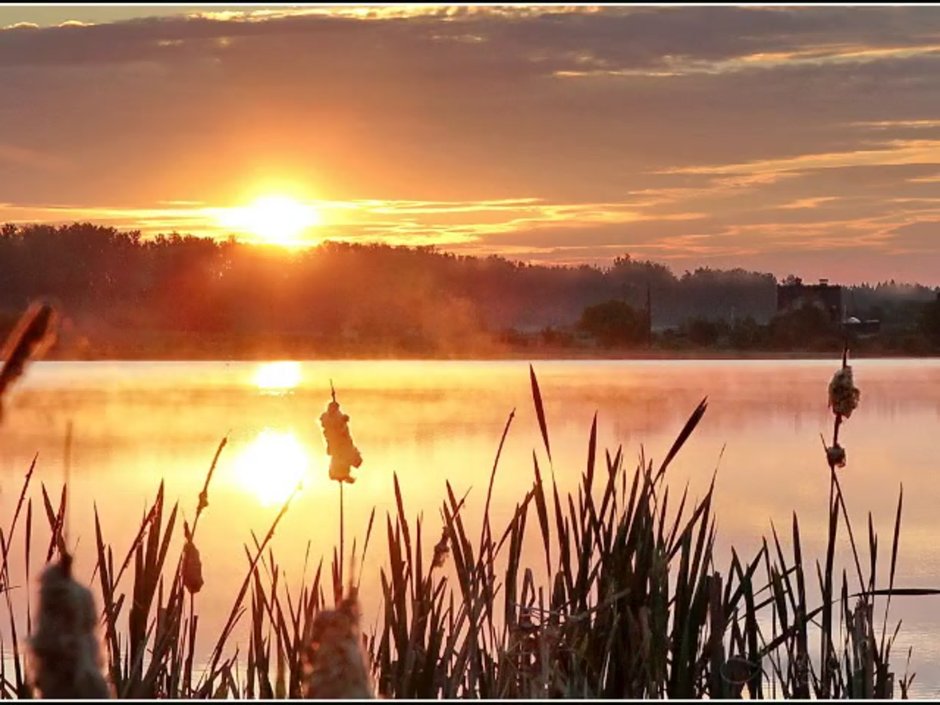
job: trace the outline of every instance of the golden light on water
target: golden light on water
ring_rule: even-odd
[[[295,434],[289,431],[278,431],[268,428],[260,432],[237,456],[233,465],[235,479],[238,485],[251,494],[265,507],[285,502],[299,483],[303,484],[308,475],[310,460],[308,451]]]
[[[260,197],[246,206],[224,209],[217,218],[222,226],[234,228],[254,235],[264,242],[286,246],[294,246],[303,244],[302,236],[305,231],[322,223],[322,217],[317,208],[307,203],[302,203],[291,197],[282,195],[269,195]]]
[[[253,382],[259,388],[267,390],[281,390],[292,389],[298,386],[302,378],[301,366],[299,362],[289,361],[279,361],[260,364],[254,375]]]

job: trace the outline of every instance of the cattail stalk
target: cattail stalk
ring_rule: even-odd
[[[829,405],[834,414],[832,446],[823,443],[830,474],[829,517],[830,521],[824,590],[824,600],[831,601],[834,545],[837,531],[837,519],[840,508],[846,526],[860,587],[864,595],[865,585],[853,530],[848,516],[840,481],[836,469],[845,465],[845,451],[839,443],[839,433],[844,420],[848,418],[858,405],[861,392],[854,386],[852,370],[848,363],[849,346],[846,338],[843,348],[841,368],[837,371],[829,385]],[[829,697],[834,668],[830,638],[831,630],[831,611],[828,607],[823,613],[822,656],[822,697]]]

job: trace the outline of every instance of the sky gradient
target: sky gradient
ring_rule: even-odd
[[[465,254],[498,254],[531,262],[607,264],[622,253],[663,262],[678,271],[702,266],[743,268],[851,283],[891,279],[940,283],[940,7],[369,7],[3,7],[0,14],[0,222],[96,222],[145,231],[228,235],[219,214],[263,194],[285,194],[316,205],[323,222],[305,233],[311,242],[327,239],[430,245]]]

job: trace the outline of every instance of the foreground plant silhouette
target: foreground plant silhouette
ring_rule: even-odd
[[[24,313],[8,336],[2,350],[2,364],[0,364],[0,421],[2,421],[3,407],[2,402],[7,391],[24,373],[28,363],[41,357],[55,341],[58,317],[52,306],[44,302],[34,302]]]
[[[117,552],[104,539],[96,510],[97,577],[109,681],[117,697],[179,698],[240,697],[300,697],[311,693],[312,653],[330,633],[339,636],[338,652],[362,656],[346,675],[350,683],[374,682],[379,695],[398,698],[485,697],[731,697],[859,697],[866,694],[895,696],[891,649],[897,630],[887,639],[887,599],[881,646],[874,650],[873,604],[877,597],[938,594],[936,590],[895,588],[902,502],[900,496],[893,530],[889,586],[877,589],[877,535],[869,517],[869,557],[862,561],[836,477],[830,503],[830,533],[824,569],[816,563],[822,604],[811,605],[798,521],[793,515],[792,548],[787,552],[775,529],[756,555],[743,560],[734,549],[725,572],[718,572],[715,557],[714,476],[702,499],[691,501],[687,489],[671,504],[667,469],[707,412],[705,399],[696,407],[659,466],[642,456],[633,473],[624,469],[623,450],[598,454],[596,415],[588,437],[587,458],[576,490],[563,496],[558,488],[547,419],[535,371],[530,369],[532,392],[545,458],[533,452],[532,486],[519,500],[506,527],[493,527],[491,501],[502,448],[515,415],[508,418],[490,474],[478,540],[471,542],[464,517],[468,499],[446,481],[440,521],[426,542],[426,521],[409,519],[397,477],[392,478],[397,511],[386,519],[387,555],[376,579],[370,575],[365,588],[381,591],[381,619],[360,651],[349,603],[330,611],[321,581],[322,564],[292,592],[269,544],[292,499],[286,501],[264,537],[245,546],[247,570],[221,633],[213,636],[211,650],[197,649],[197,581],[187,578],[187,548],[207,507],[210,482],[226,440],[216,452],[174,568],[167,560],[175,537],[178,506],[165,517],[163,484],[128,548]],[[26,628],[5,591],[10,636],[0,635],[13,667],[0,660],[0,692],[5,697],[30,696],[33,687],[17,634],[32,633],[28,610]],[[30,493],[35,464],[27,472],[12,521],[2,536],[2,580],[9,586],[13,542],[28,564],[37,544]],[[62,560],[66,489],[56,504],[42,485],[42,503],[49,534],[45,561]],[[851,594],[844,574],[837,594],[835,540],[840,511],[853,546],[853,559],[862,585]],[[357,575],[362,575],[374,523],[374,510],[367,525]],[[198,592],[220,597],[229,589],[208,579]],[[248,646],[235,640],[235,625],[247,618]],[[823,646],[815,655],[807,646],[814,634]],[[899,679],[901,695],[908,695],[911,677]],[[333,553],[334,582],[341,569]],[[537,550],[522,550],[532,538]],[[373,672],[361,679],[363,665]]]
[[[360,608],[357,588],[352,588],[334,610],[325,609],[320,611],[314,621],[305,654],[303,696],[312,699],[370,699],[374,697],[370,660],[363,647],[360,628]]]

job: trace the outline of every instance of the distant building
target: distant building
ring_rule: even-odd
[[[806,305],[816,306],[822,309],[827,313],[834,324],[841,323],[843,316],[842,286],[836,285],[830,285],[828,279],[821,279],[818,284],[804,285],[801,279],[797,278],[777,286],[777,313],[784,313],[799,309]]]
[[[877,335],[880,332],[881,324],[880,320],[874,319],[861,320],[856,317],[849,317],[843,321],[843,326],[845,330],[851,332],[860,337],[869,337]]]

